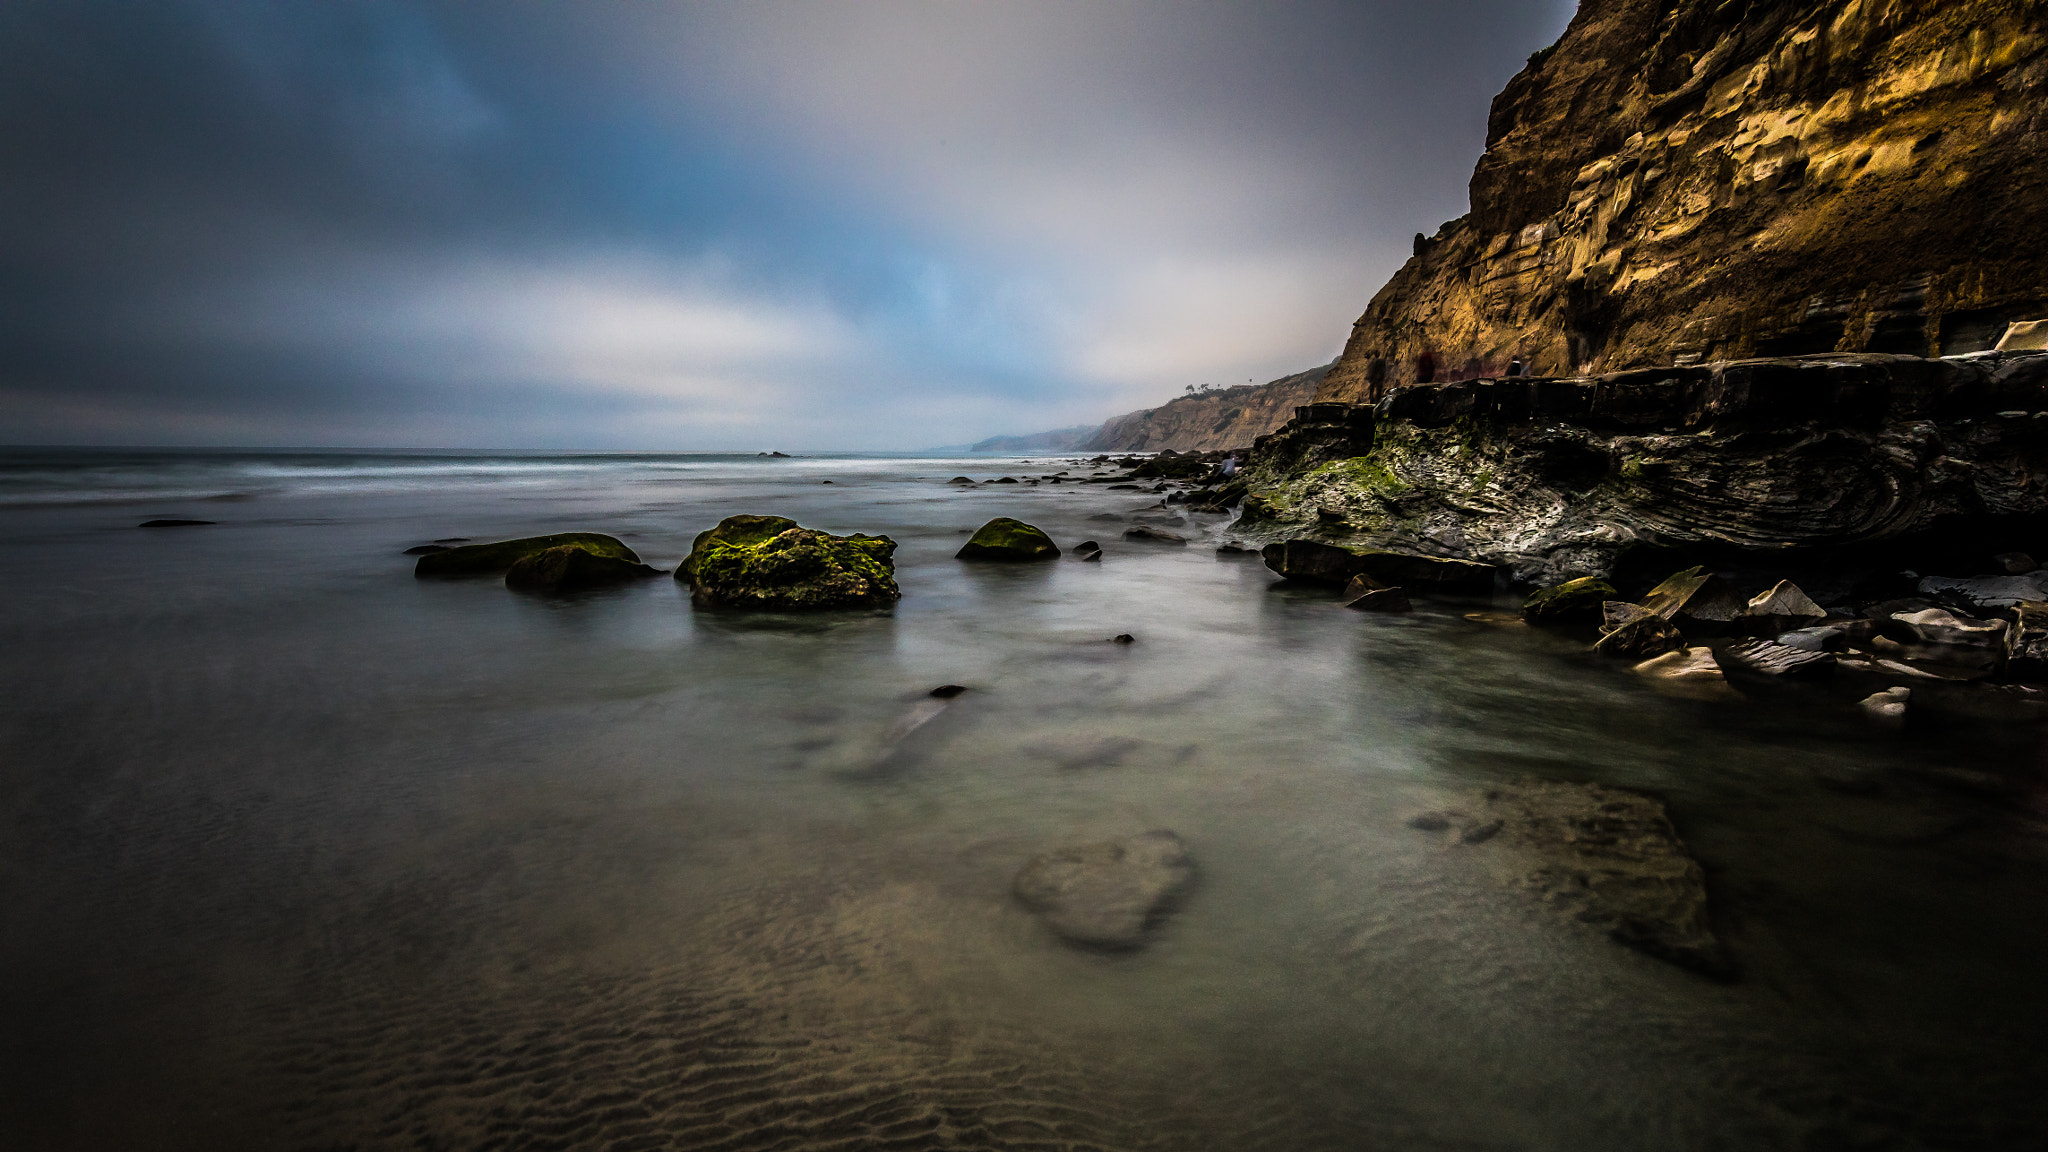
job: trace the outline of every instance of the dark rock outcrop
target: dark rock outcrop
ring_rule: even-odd
[[[421,555],[414,566],[417,577],[459,577],[503,574],[522,558],[555,548],[570,547],[598,556],[636,565],[641,563],[640,557],[629,547],[614,537],[597,533],[571,532],[458,547]]]
[[[892,573],[895,542],[886,536],[838,536],[801,527],[782,517],[734,516],[697,537],[691,554],[677,571],[677,580],[692,584],[694,599],[701,603],[738,608],[786,611],[886,607],[901,597]]]
[[[2036,539],[2048,521],[2048,353],[1997,353],[1951,359],[1856,354],[1750,361],[1572,379],[1500,379],[1401,389],[1372,408],[1318,402],[1256,447],[1241,516],[1230,532],[1243,541],[1309,541],[1347,551],[1381,550],[1498,565],[1531,584],[1610,573],[1630,551],[1767,557],[1774,563],[1853,553],[1952,555],[1955,540],[1969,538],[1987,553]],[[1987,578],[2014,585],[2005,602],[2048,598],[2032,575]]]
[[[1999,0],[1782,0],[1583,0],[1569,29],[1496,97],[1466,216],[1445,225],[1371,301],[1316,399],[1368,404],[1405,385],[1505,375],[1517,358],[1536,375],[1571,375],[1771,355],[1871,351],[1932,355],[1991,349],[2011,322],[2048,316],[2048,107],[2048,24],[2037,5]]]
[[[1193,866],[1180,839],[1170,831],[1156,830],[1131,837],[1062,849],[1033,858],[1017,875],[1012,888],[1019,900],[1039,914],[1050,929],[1068,941],[1102,948],[1129,949],[1142,945],[1147,929],[1193,879]]]
[[[563,545],[521,557],[506,571],[505,584],[511,590],[558,594],[614,585],[663,574],[658,570],[644,564],[598,554],[573,545]]]
[[[1007,517],[999,517],[986,522],[955,555],[958,560],[1033,561],[1056,559],[1061,555],[1060,550],[1043,531],[1032,525]]]
[[[1266,546],[1261,553],[1267,567],[1287,578],[1343,585],[1360,574],[1387,586],[1399,585],[1451,592],[1469,592],[1490,590],[1493,574],[1492,566],[1459,559],[1419,555],[1299,538],[1279,541]]]

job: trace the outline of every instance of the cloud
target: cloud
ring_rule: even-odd
[[[1185,384],[1269,378],[1322,362],[1418,232],[1459,213],[1489,100],[1527,53],[1561,32],[1569,5],[1515,0],[1260,4],[1106,3],[607,5],[139,0],[112,9],[15,0],[0,15],[0,440],[686,447],[915,447],[1101,418],[1166,398]]]

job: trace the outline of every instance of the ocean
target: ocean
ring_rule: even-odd
[[[1229,516],[1193,515],[1184,549],[1122,540],[1134,518],[1172,516],[1152,493],[1088,485],[947,483],[1092,471],[1071,457],[6,450],[0,471],[0,1148],[31,1150],[863,1148],[1276,1149],[2010,1149],[2047,1146],[2048,787],[2037,729],[1892,730],[1802,701],[1673,698],[1586,653],[1584,639],[1520,627],[1514,598],[1421,602],[1411,616],[1345,612],[1331,590],[1280,584],[1255,555],[1215,551]],[[1409,817],[1521,777],[1603,782],[1657,794],[1701,865],[1740,979],[1717,982],[1639,953],[1560,916]],[[407,548],[434,541],[601,530],[671,570],[699,531],[742,511],[894,537],[903,598],[895,610],[794,616],[700,610],[671,578],[552,600],[508,592],[499,580],[416,581]],[[1019,867],[1048,848],[1163,827],[1186,842],[1198,879],[1140,951],[1094,952],[1063,943],[1010,894]],[[974,526],[1006,514],[1106,549],[1101,563],[964,564],[952,556]],[[969,689],[936,710],[928,692],[947,683]],[[156,517],[216,523],[143,530]]]

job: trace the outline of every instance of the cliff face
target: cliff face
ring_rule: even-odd
[[[1156,451],[1169,448],[1180,452],[1215,451],[1249,446],[1259,437],[1275,431],[1293,417],[1295,407],[1313,402],[1319,385],[1334,365],[1327,365],[1257,386],[1240,386],[1198,396],[1181,398],[1155,409],[1136,412],[1107,421],[1089,438],[1075,447],[1080,451]]]
[[[1529,63],[1494,102],[1487,147],[1471,182],[1471,213],[1417,243],[1417,255],[1373,298],[1317,399],[1367,404],[1416,379],[1425,354],[1439,382],[1500,375],[1517,356],[1537,375],[1570,375],[1741,358],[1827,352],[1950,354],[1990,348],[2009,321],[2048,315],[2048,309],[2048,0],[1586,0],[1563,38]]]

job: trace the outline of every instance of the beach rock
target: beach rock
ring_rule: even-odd
[[[1716,632],[1724,630],[1733,623],[1745,607],[1743,599],[1725,582],[1699,566],[1671,575],[1645,596],[1642,603],[1648,609],[1693,631]]]
[[[1723,668],[1761,676],[1778,677],[1799,677],[1823,674],[1834,670],[1836,660],[1832,655],[1784,645],[1761,639],[1731,645],[1720,653],[1720,663]]]
[[[1737,695],[1727,684],[1725,676],[1710,647],[1679,648],[1636,664],[1630,671],[1680,695],[1690,696],[1731,698]]]
[[[2014,607],[2014,617],[2007,631],[2005,653],[2005,668],[2008,677],[2020,680],[2035,680],[2048,678],[2048,601],[2025,601]]]
[[[1194,868],[1180,839],[1171,831],[1155,830],[1141,835],[1061,849],[1033,858],[1017,875],[1012,886],[1016,897],[1040,916],[1058,936],[1075,943],[1110,949],[1133,949],[1143,945],[1146,931],[1193,879]]]
[[[574,545],[563,545],[524,556],[514,562],[505,577],[505,585],[512,590],[557,594],[613,585],[663,574],[658,570],[644,564],[596,554]]]
[[[1924,595],[1941,598],[1981,611],[2016,607],[2021,602],[2048,600],[2048,572],[2038,571],[2022,575],[1987,577],[1925,577],[1918,582],[1917,590]]]
[[[1425,831],[1444,831],[1451,827],[1456,813],[1437,811],[1419,813],[1406,821],[1409,827]]]
[[[1523,618],[1533,624],[1563,625],[1596,623],[1601,619],[1603,603],[1618,599],[1618,592],[1606,581],[1596,577],[1581,577],[1534,592],[1526,598],[1521,610]]]
[[[1802,627],[1826,617],[1827,612],[1790,581],[1781,581],[1773,587],[1750,600],[1737,615],[1736,624],[1754,634],[1776,635],[1781,632]]]
[[[1071,557],[1082,562],[1099,561],[1103,550],[1097,541],[1088,540],[1075,545],[1071,551]]]
[[[2020,575],[2035,571],[2040,567],[2029,554],[2018,552],[2008,552],[1996,555],[1992,558],[1994,566],[2004,573],[2010,575]]]
[[[964,476],[956,476],[946,483],[953,485],[966,485],[971,486],[975,484],[973,480]]]
[[[995,480],[994,483],[1001,484],[1016,484],[1020,482],[1016,478],[1008,476],[1004,476]]]
[[[1133,541],[1163,544],[1175,546],[1185,546],[1188,542],[1186,537],[1180,534],[1145,525],[1138,525],[1126,529],[1122,534],[1124,539]]]
[[[208,520],[165,518],[142,521],[137,527],[146,528],[170,528],[214,525],[218,522]]]
[[[1112,638],[1111,642],[1120,645],[1128,645],[1136,643],[1136,639],[1132,634],[1125,633],[1119,634]]]
[[[1904,726],[1912,689],[1902,686],[1895,686],[1875,693],[1859,701],[1857,706],[1874,719],[1892,726]]]
[[[1646,613],[1606,632],[1594,645],[1593,651],[1599,655],[1640,660],[1684,647],[1678,630],[1668,621],[1652,613]]]
[[[1594,784],[1524,780],[1489,789],[1460,838],[1462,844],[1480,845],[1531,894],[1569,918],[1603,930],[1614,939],[1656,957],[1715,977],[1733,977],[1736,968],[1711,929],[1704,873],[1677,834],[1662,803],[1640,793]]]
[[[803,528],[781,517],[737,516],[698,536],[691,555],[677,573],[677,580],[689,582],[698,603],[745,609],[789,611],[885,607],[901,597],[892,573],[895,542],[886,536],[839,536]]]
[[[1647,608],[1631,602],[1609,600],[1601,604],[1600,628],[1602,632],[1609,632],[1631,623],[1650,618],[1662,618]]]
[[[415,556],[448,551],[450,546],[438,544],[424,544],[405,549],[402,554]]]
[[[1463,560],[1392,552],[1374,548],[1344,546],[1299,538],[1269,544],[1260,551],[1267,567],[1286,578],[1342,585],[1355,576],[1365,574],[1389,586],[1397,584],[1446,592],[1482,592],[1492,589],[1494,567]]]
[[[415,567],[415,577],[459,577],[503,574],[522,558],[554,548],[573,547],[594,555],[637,565],[642,561],[632,549],[614,537],[597,533],[571,532],[457,547],[420,556]]]
[[[1405,613],[1413,611],[1412,603],[1401,588],[1379,588],[1366,590],[1346,600],[1344,606],[1352,610],[1386,613]]]
[[[1009,517],[999,517],[989,521],[981,527],[956,555],[956,559],[1021,562],[1057,559],[1062,553],[1045,533],[1036,527]]]
[[[1785,632],[1776,637],[1779,644],[1814,652],[1833,652],[1844,646],[1850,635],[1849,629],[1841,626],[1820,625]]]

